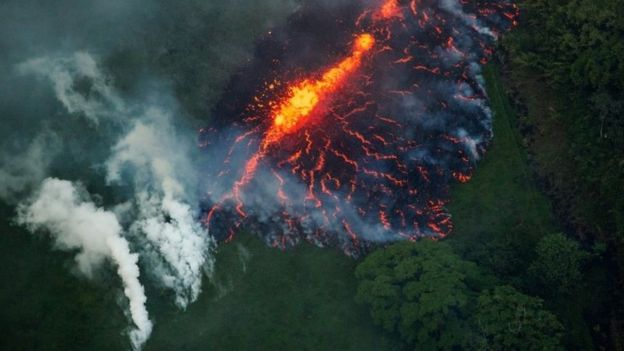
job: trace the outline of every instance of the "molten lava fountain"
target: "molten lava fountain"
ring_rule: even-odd
[[[519,11],[514,5],[501,2],[481,2],[471,6],[451,1],[407,1],[387,0],[370,9],[357,2],[330,10],[318,4],[305,7],[280,31],[270,33],[259,45],[256,61],[233,80],[215,114],[223,117],[201,133],[201,144],[221,168],[211,164],[208,170],[205,223],[216,235],[228,240],[240,229],[247,228],[262,235],[269,244],[281,247],[293,245],[302,238],[319,245],[336,245],[353,256],[374,243],[423,237],[437,238],[449,233],[453,227],[444,205],[448,202],[448,186],[451,181],[468,182],[475,164],[491,138],[491,118],[480,76],[480,65],[486,62],[498,31],[514,24]],[[328,59],[345,39],[352,42],[340,60]],[[315,58],[325,61],[325,69],[310,61]],[[316,31],[322,40],[312,40]]]

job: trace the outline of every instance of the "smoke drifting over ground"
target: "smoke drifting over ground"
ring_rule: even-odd
[[[156,269],[156,274],[163,284],[176,292],[176,303],[183,308],[196,299],[201,291],[201,279],[203,270],[212,271],[212,258],[210,252],[212,243],[207,232],[197,220],[196,198],[194,194],[198,189],[188,184],[196,184],[195,174],[190,157],[191,148],[188,135],[174,133],[170,124],[170,116],[157,109],[150,109],[145,112],[146,117],[136,122],[131,130],[113,148],[113,155],[107,162],[107,180],[112,183],[122,183],[124,170],[130,172],[136,195],[134,202],[136,219],[129,230],[142,240],[141,246],[155,248],[149,258]]]
[[[331,10],[322,4],[306,4],[285,27],[275,29],[259,43],[255,60],[232,81],[216,110],[221,122],[205,129],[202,140],[209,155],[224,166],[206,170],[208,192],[206,221],[215,235],[230,239],[239,228],[255,228],[271,246],[288,247],[303,239],[322,245],[336,245],[354,256],[371,245],[390,241],[444,236],[452,230],[452,222],[445,208],[450,182],[467,182],[492,136],[491,115],[480,75],[480,66],[487,61],[498,32],[510,27],[518,11],[514,5],[503,2],[460,3],[456,1],[388,1],[338,3]],[[363,56],[361,66],[328,92],[295,94],[299,86],[313,86],[338,69],[361,33],[371,34],[376,39],[370,53]],[[275,137],[274,130],[282,130],[284,104],[298,111],[294,127]]]

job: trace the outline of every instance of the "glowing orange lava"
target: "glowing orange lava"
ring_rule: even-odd
[[[285,135],[293,132],[305,122],[321,101],[339,89],[350,75],[360,67],[363,56],[373,48],[375,40],[371,34],[366,33],[356,36],[351,54],[346,58],[324,72],[319,80],[305,80],[291,87],[288,91],[288,97],[276,106],[272,114],[272,123],[263,140],[260,148],[246,163],[242,177],[234,183],[231,195],[237,202],[236,210],[242,217],[246,217],[241,197],[241,189],[252,180],[257,170],[259,162],[266,156],[269,147],[280,140]]]
[[[277,105],[272,114],[273,123],[266,135],[262,144],[262,148],[266,148],[281,139],[283,135],[291,133],[304,123],[322,100],[339,89],[351,73],[355,71],[361,64],[363,56],[372,49],[375,43],[374,37],[371,34],[365,33],[358,36],[355,40],[351,54],[343,60],[323,73],[320,79],[316,80],[305,80],[289,88],[288,93],[288,98]]]
[[[390,19],[396,17],[402,17],[402,13],[397,0],[386,0],[374,15],[374,18],[378,20],[383,20]]]

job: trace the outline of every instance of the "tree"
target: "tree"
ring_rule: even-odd
[[[529,272],[545,291],[556,294],[567,294],[572,293],[581,281],[582,276],[581,267],[583,260],[587,257],[587,253],[581,249],[576,241],[568,238],[561,233],[544,236],[538,243],[536,247],[536,251],[537,257],[529,268]]]
[[[388,331],[398,333],[408,345],[417,345],[419,350],[449,350],[457,348],[466,349],[473,338],[468,319],[471,301],[476,295],[474,287],[478,277],[478,272],[475,264],[460,259],[447,243],[422,240],[416,243],[408,242],[396,244],[384,249],[378,250],[370,255],[357,267],[356,276],[360,283],[358,289],[356,300],[370,306],[373,319]]]
[[[525,295],[510,286],[500,286],[493,289],[484,291],[478,298],[477,311],[475,315],[476,325],[481,337],[481,349],[494,350],[561,350],[560,340],[562,335],[563,327],[553,314],[543,309],[543,300]]]
[[[472,262],[463,260],[455,254],[447,243],[422,240],[418,242],[402,242],[373,252],[356,268],[356,276],[359,281],[356,301],[369,305],[374,321],[390,332],[398,334],[407,345],[418,350],[559,350],[563,327],[553,314],[544,309],[542,299],[522,294],[510,286],[500,286],[484,290],[486,285],[493,286]]]

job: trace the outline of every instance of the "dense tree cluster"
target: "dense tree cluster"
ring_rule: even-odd
[[[582,279],[582,274],[581,267],[584,259],[587,258],[587,254],[581,250],[577,242],[569,239],[562,234],[559,233],[546,236],[538,243],[536,248],[537,256],[536,260],[529,266],[529,271],[537,283],[541,286],[543,291],[555,296],[575,292]]]
[[[502,44],[509,70],[510,85],[516,87],[532,87],[519,94],[527,108],[531,126],[543,140],[554,134],[562,135],[559,148],[545,147],[537,142],[533,150],[542,154],[541,174],[552,187],[552,193],[564,210],[559,213],[567,224],[582,238],[606,248],[604,267],[606,274],[602,288],[609,291],[604,304],[608,310],[603,312],[594,312],[594,320],[603,319],[599,323],[608,328],[612,347],[621,348],[624,342],[624,300],[621,295],[624,290],[624,199],[620,191],[624,188],[624,0],[525,0],[519,3],[523,10],[520,25],[505,37]],[[556,254],[557,238],[539,248],[549,258],[534,263],[530,270],[537,286],[554,286],[550,296],[591,294],[589,287],[578,290],[579,277],[568,276],[569,280],[563,280],[558,275],[583,261],[584,257],[575,257],[560,261],[557,268],[547,272],[541,265],[559,260],[564,250]],[[547,111],[532,100],[547,95]],[[547,84],[548,95],[534,89],[542,84]],[[543,166],[550,162],[566,167]],[[597,311],[596,302],[590,309]]]
[[[585,218],[585,225],[593,228],[598,238],[624,248],[624,198],[616,189],[624,189],[624,2],[619,0],[527,0],[521,3],[525,12],[520,27],[505,38],[503,45],[515,66],[523,67],[542,75],[542,81],[550,85],[560,96],[560,104],[567,107],[559,116],[567,131],[572,156],[578,171],[571,177],[578,180],[576,197],[590,196],[601,201],[586,201],[577,205],[577,215]]]
[[[620,146],[624,146],[624,56],[624,2],[615,0],[575,0],[571,1],[551,0],[528,0],[523,3],[526,10],[526,20],[520,33],[512,36],[512,41],[507,42],[515,61],[540,70],[545,76],[547,82],[574,95],[580,95],[589,105],[592,113],[586,116],[596,128],[594,132]]]
[[[416,243],[406,242],[375,251],[358,266],[356,273],[359,283],[357,301],[369,306],[374,320],[390,333],[397,334],[408,347],[420,350],[475,350],[479,349],[500,350],[556,350],[561,348],[560,343],[563,327],[554,314],[544,308],[542,299],[526,295],[508,285],[498,285],[496,280],[488,276],[473,263],[459,258],[447,243],[423,240]],[[550,264],[549,258],[543,258],[544,264]]]
[[[486,290],[480,294],[478,298],[475,318],[480,337],[479,349],[494,350],[556,350],[561,348],[559,341],[563,327],[551,312],[545,310],[541,299],[523,294],[510,286],[506,285]]]

